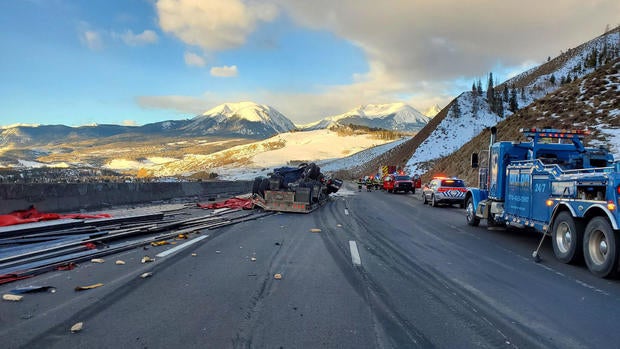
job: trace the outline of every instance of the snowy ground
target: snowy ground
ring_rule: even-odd
[[[246,180],[265,175],[278,167],[294,165],[300,162],[315,162],[321,167],[321,171],[325,173],[349,168],[367,161],[407,140],[406,138],[391,142],[374,138],[369,135],[357,135],[343,136],[329,130],[316,130],[314,131],[283,133],[262,141],[230,148],[224,151],[207,155],[188,155],[182,160],[168,163],[153,167],[157,176],[168,176],[178,173],[187,175],[199,170],[217,173],[219,179],[230,180]],[[227,164],[216,166],[212,165],[224,160]]]

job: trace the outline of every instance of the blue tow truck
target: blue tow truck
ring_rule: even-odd
[[[546,234],[551,237],[555,257],[565,263],[576,263],[584,259],[589,270],[598,277],[614,277],[619,275],[620,243],[620,214],[618,210],[618,199],[620,195],[620,163],[614,162],[613,155],[604,147],[585,147],[582,141],[589,131],[579,131],[551,129],[520,129],[529,142],[496,141],[496,129],[492,126],[490,144],[487,156],[481,156],[477,153],[471,154],[472,167],[479,168],[479,188],[469,188],[465,198],[466,216],[468,225],[477,226],[481,219],[486,219],[488,227],[505,226],[533,230],[544,234],[533,256],[536,260],[540,260],[538,252]]]

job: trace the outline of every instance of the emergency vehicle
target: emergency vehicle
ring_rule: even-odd
[[[415,193],[415,188],[412,180],[410,176],[397,174],[391,174],[384,177],[383,182],[383,189],[391,193],[395,193],[399,191],[406,193],[410,192]]]
[[[466,217],[468,225],[477,226],[482,218],[487,220],[487,226],[502,225],[542,232],[543,236],[537,248],[532,254],[535,260],[540,261],[539,250],[546,234],[552,238],[554,255],[563,263],[573,263],[583,258],[589,270],[598,277],[612,277],[618,274],[620,247],[620,214],[618,210],[618,199],[620,195],[620,163],[614,161],[612,154],[604,147],[585,147],[582,141],[588,131],[573,131],[553,129],[523,129],[519,130],[530,140],[526,142],[496,141],[496,130],[493,126],[488,154],[480,159],[477,153],[472,154],[472,167],[479,167],[479,160],[486,160],[486,167],[479,169],[479,188],[470,188],[466,194]]]

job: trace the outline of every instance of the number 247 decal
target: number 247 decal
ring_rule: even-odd
[[[534,192],[545,192],[547,183],[535,183],[534,186]]]

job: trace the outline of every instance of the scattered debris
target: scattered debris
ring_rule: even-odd
[[[192,253],[192,254],[190,255],[194,257],[198,255],[196,253]]]
[[[274,276],[274,279],[278,280],[282,279],[282,275],[280,273],[276,273]]]
[[[98,283],[96,284],[84,286],[81,286],[75,287],[75,291],[80,291],[92,289],[100,287],[104,285],[103,283]]]
[[[342,224],[337,224],[337,227],[342,227]]]
[[[155,259],[148,257],[150,256],[145,256],[141,259],[141,263],[147,263],[155,261],[153,260]]]
[[[59,271],[66,271],[75,269],[76,266],[77,268],[77,264],[73,262],[71,262],[69,263],[57,266],[55,269]]]
[[[10,301],[21,301],[23,297],[24,296],[19,295],[9,294],[4,294],[2,297],[3,300]]]
[[[207,229],[213,229],[257,219],[274,213],[268,212],[250,212],[237,209],[226,209],[226,211],[206,216],[179,219],[172,217],[164,219],[164,212],[143,214],[114,218],[106,217],[85,221],[57,222],[34,225],[24,225],[4,228],[2,239],[5,245],[13,240],[19,239],[19,246],[2,248],[3,256],[0,260],[0,285],[31,277],[54,270],[73,270],[79,262],[103,263],[104,256],[135,248],[149,250],[151,242],[166,240],[171,244],[181,240],[189,239],[189,234]],[[141,263],[154,261],[154,259],[146,258]],[[39,244],[43,239],[47,244]]]
[[[126,264],[125,261],[121,260],[116,260],[115,263],[117,265],[124,265]]]
[[[234,197],[235,198],[228,199],[224,201],[210,204],[202,204],[198,203],[197,206],[204,209],[212,209],[229,208],[244,209],[248,210],[253,208],[254,204],[252,200],[244,198]]]
[[[275,244],[276,246],[280,246],[281,245],[280,242],[276,242]]]
[[[156,241],[150,243],[151,246],[160,246],[168,244],[168,242],[164,240],[160,241]]]
[[[219,254],[222,252],[219,250],[214,251],[218,254]]]
[[[143,273],[139,276],[144,279],[145,278],[147,278],[153,275],[153,273],[151,272],[147,272]]]
[[[311,230],[310,228],[310,232],[316,233],[321,232],[321,229],[316,228],[312,228]]]
[[[30,286],[22,287],[11,290],[10,293],[15,294],[33,293],[38,292],[46,292],[55,293],[56,289],[52,286],[36,286],[32,285]]]
[[[81,331],[83,328],[83,322],[79,322],[75,324],[70,328],[70,330],[73,334],[74,333]]]
[[[254,262],[255,260],[256,262],[256,257],[251,257],[250,260]]]

